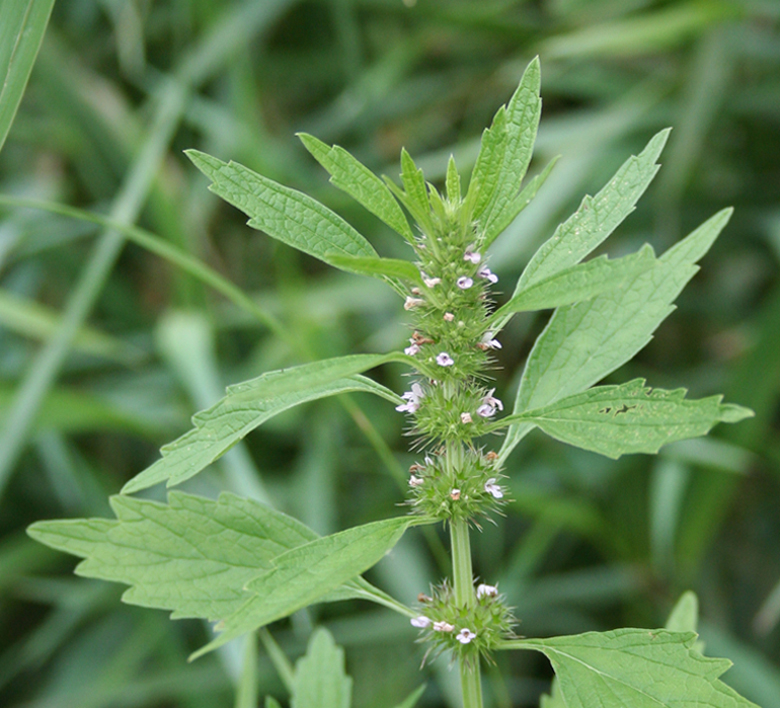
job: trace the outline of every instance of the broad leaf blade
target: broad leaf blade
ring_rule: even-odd
[[[195,653],[192,658],[196,658],[243,634],[285,617],[310,604],[376,564],[398,541],[410,525],[424,523],[424,520],[401,517],[367,524],[318,539],[275,558],[272,569],[248,583],[246,587],[254,595],[242,607],[219,624],[218,628],[222,633],[210,643]]]
[[[513,409],[515,414],[550,404],[566,396],[584,391],[629,360],[650,341],[653,332],[674,308],[671,304],[698,269],[696,262],[705,254],[729,219],[733,210],[727,209],[718,213],[660,257],[655,268],[640,275],[618,293],[605,293],[586,302],[558,308],[535,343],[527,362]],[[500,452],[502,462],[517,444],[533,427],[529,422],[510,427]]]
[[[337,645],[328,631],[319,627],[312,635],[309,641],[306,654],[296,663],[291,703],[292,708],[350,708],[352,685],[352,679],[346,675],[344,653],[343,649]]]
[[[165,481],[169,488],[190,478],[218,459],[247,434],[272,417],[299,404],[342,393],[362,391],[374,393],[394,402],[401,400],[387,388],[357,374],[389,361],[406,360],[401,354],[384,355],[355,355],[330,359],[267,373],[257,378],[228,388],[227,395],[210,408],[196,414],[192,419],[195,427],[179,438],[161,449],[162,458],[132,479],[122,488],[122,493],[130,494]]]
[[[54,0],[16,0],[0,3],[0,151],[3,146],[11,127],[23,95],[45,33]]]
[[[679,440],[705,435],[717,422],[736,422],[752,415],[752,411],[732,404],[721,404],[722,396],[714,396],[696,400],[686,399],[684,388],[671,391],[646,388],[644,380],[637,379],[622,385],[595,387],[583,393],[564,398],[551,405],[512,417],[508,420],[530,421],[549,435],[563,442],[616,459],[624,454],[637,453],[655,454],[663,445]]]
[[[504,323],[512,313],[554,308],[590,299],[604,292],[622,289],[627,280],[649,270],[655,266],[656,262],[652,248],[646,244],[639,252],[618,259],[610,260],[605,256],[567,268],[528,286],[513,296],[511,300],[497,310],[492,319]]]
[[[485,243],[491,243],[501,232],[506,210],[513,201],[520,190],[520,186],[530,163],[541,112],[540,85],[540,64],[537,56],[527,67],[519,85],[506,107],[506,139],[503,145],[503,160],[501,160],[499,176],[490,201],[480,218]]]
[[[248,224],[289,245],[332,265],[330,256],[336,255],[357,256],[377,256],[376,252],[366,239],[338,215],[307,195],[279,184],[235,162],[225,163],[216,158],[195,150],[187,150],[186,154],[199,170],[211,180],[210,190],[241,210],[250,217]]]
[[[314,137],[305,133],[299,133],[298,136],[306,148],[319,163],[331,174],[331,183],[351,196],[368,210],[410,242],[414,242],[414,235],[402,210],[384,182],[343,148],[336,146],[331,147]]]
[[[594,197],[586,196],[577,211],[565,222],[558,227],[552,237],[540,247],[527,266],[518,283],[518,288],[522,289],[558,271],[577,263],[601,244],[634,209],[637,202],[659,169],[656,161],[668,138],[669,128],[654,136],[639,156],[632,156],[625,162],[604,188]]]
[[[591,632],[579,635],[540,639],[519,640],[505,643],[505,648],[534,649],[544,653],[551,662],[556,674],[563,703],[569,708],[590,708],[597,705],[601,708],[664,708],[672,705],[678,708],[757,708],[753,703],[742,697],[718,678],[731,666],[731,661],[703,657],[695,648],[696,634],[628,628],[604,633]]]

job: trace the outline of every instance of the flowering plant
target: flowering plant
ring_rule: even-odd
[[[303,144],[331,175],[333,182],[392,228],[411,246],[414,261],[384,258],[344,220],[314,200],[238,165],[192,150],[187,156],[212,182],[210,189],[249,215],[250,225],[335,267],[381,279],[398,293],[411,323],[411,336],[402,353],[349,355],[275,371],[229,388],[222,401],[193,417],[194,429],[162,449],[162,458],[131,480],[111,502],[117,518],[38,522],[28,531],[36,540],[83,558],[79,574],[128,584],[126,602],[172,610],[174,618],[197,617],[217,622],[218,635],[194,657],[315,603],[362,597],[405,615],[434,653],[449,651],[459,664],[464,708],[482,706],[481,664],[499,650],[530,649],[546,654],[558,677],[547,706],[743,706],[752,705],[718,680],[728,662],[703,658],[694,639],[695,612],[669,630],[628,629],[548,639],[523,639],[514,635],[515,620],[497,587],[473,578],[470,530],[500,512],[509,494],[504,466],[510,453],[533,427],[561,441],[614,458],[627,453],[655,453],[664,443],[705,434],[718,422],[738,422],[752,412],[714,397],[688,400],[684,390],[650,389],[641,378],[619,385],[593,385],[631,358],[649,339],[731,215],[729,209],[718,213],[658,259],[648,245],[628,257],[584,259],[620,225],[653,178],[668,131],[657,134],[638,157],[631,157],[595,197],[588,197],[531,259],[508,300],[496,308],[491,291],[499,278],[488,265],[490,246],[533,198],[554,164],[520,187],[529,165],[541,110],[539,63],[531,62],[515,93],[486,129],[465,195],[454,160],[450,158],[443,192],[428,183],[405,149],[401,156],[401,186],[376,176],[343,149],[302,134]],[[172,491],[166,505],[129,496],[162,481],[171,487],[197,474],[270,417],[301,403],[350,391],[368,391],[389,400],[405,417],[421,459],[410,467],[406,515],[370,523],[321,538],[303,524],[259,502],[224,493],[215,501]],[[360,577],[394,547],[407,528],[443,522],[451,539],[452,574],[411,609]],[[510,413],[489,382],[501,331],[516,312],[556,309],[531,351]],[[339,677],[334,694],[320,694],[313,706],[340,707],[349,704],[349,680],[343,676],[343,658],[325,631],[317,631],[290,687],[297,706],[328,670]],[[361,374],[391,360],[409,366],[415,379],[402,397]],[[486,449],[480,442],[487,433],[505,433],[499,450]],[[412,229],[402,208],[417,222]]]

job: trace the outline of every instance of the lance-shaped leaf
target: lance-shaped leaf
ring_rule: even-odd
[[[333,258],[334,265],[346,271],[376,277],[384,280],[389,279],[399,279],[416,284],[422,284],[420,272],[416,266],[409,261],[399,259],[364,257],[351,257],[342,256]]]
[[[337,646],[331,634],[325,628],[318,628],[310,638],[305,656],[296,662],[291,702],[292,708],[350,708],[351,701],[352,679],[346,675],[344,652],[342,648]]]
[[[644,379],[636,379],[621,385],[595,387],[583,393],[564,398],[548,406],[508,417],[495,425],[507,422],[529,422],[536,425],[549,435],[563,442],[616,459],[624,454],[635,453],[654,454],[664,445],[675,441],[704,435],[718,422],[737,422],[753,415],[752,411],[737,405],[721,403],[722,395],[695,400],[685,399],[686,389],[667,390],[646,388]]]
[[[187,150],[186,154],[199,170],[212,180],[210,190],[249,216],[248,225],[263,231],[274,238],[332,265],[331,255],[376,256],[376,252],[364,237],[339,216],[323,205],[305,194],[279,184],[233,161],[226,163],[216,158],[196,150]]]
[[[621,290],[628,280],[655,267],[656,261],[652,248],[646,244],[639,252],[622,258],[610,260],[603,256],[585,263],[572,266],[534,283],[519,291],[504,305],[495,312],[491,319],[501,325],[490,329],[496,330],[501,328],[513,313],[554,308],[590,299],[604,292],[617,290]]]
[[[506,223],[505,212],[512,203],[520,190],[520,186],[530,163],[541,111],[540,86],[540,64],[537,56],[528,66],[516,91],[506,106],[506,137],[502,145],[503,158],[500,162],[500,172],[491,198],[480,218],[484,242],[489,244],[504,230]],[[492,169],[489,164],[485,169]]]
[[[498,183],[505,155],[505,147],[507,138],[506,121],[506,107],[502,105],[494,116],[491,126],[483,131],[479,153],[473,168],[465,201],[465,207],[473,219],[478,219],[492,200]]]
[[[357,374],[389,361],[407,361],[406,356],[399,354],[383,355],[354,355],[326,360],[266,373],[252,380],[228,387],[226,396],[211,407],[193,416],[193,429],[161,449],[162,458],[132,479],[122,488],[122,493],[130,494],[165,481],[168,487],[174,486],[190,478],[218,459],[247,434],[272,417],[299,404],[342,393],[364,391],[382,396],[393,402],[401,401],[394,393],[379,384]]]
[[[696,263],[708,250],[730,217],[732,210],[728,208],[718,213],[660,257],[655,268],[638,276],[621,291],[604,293],[588,301],[557,309],[545,329],[537,339],[529,356],[512,412],[517,413],[551,404],[563,397],[584,391],[630,359],[650,341],[653,332],[674,309],[671,304],[686,284],[698,270]],[[534,427],[531,423],[522,423],[511,426],[499,453],[502,462],[522,438]]]
[[[637,202],[660,168],[656,161],[662,150],[668,137],[669,128],[654,136],[639,156],[632,156],[624,163],[604,188],[593,197],[586,195],[577,211],[566,221],[558,227],[551,238],[540,247],[527,266],[518,283],[518,289],[522,289],[580,261],[602,243],[634,209]]]
[[[196,658],[243,634],[285,617],[310,604],[376,564],[398,541],[409,526],[428,522],[428,520],[400,517],[359,526],[316,540],[274,558],[272,569],[249,582],[246,587],[254,595],[241,608],[218,624],[217,629],[222,633],[210,643],[193,654],[192,658]]]
[[[414,242],[414,235],[402,210],[384,182],[348,152],[339,146],[329,146],[318,139],[305,133],[299,133],[298,136],[306,148],[319,163],[331,174],[330,183],[350,195],[364,207],[410,242]]]
[[[504,644],[506,649],[532,649],[544,653],[552,664],[559,684],[558,689],[566,708],[627,708],[753,708],[757,707],[718,679],[732,664],[728,660],[703,657],[695,648],[696,634],[671,632],[663,629],[651,630],[627,628],[603,633],[591,632],[579,635],[540,639],[515,640]]]
[[[126,603],[172,611],[172,618],[222,619],[239,610],[251,596],[243,587],[262,570],[270,570],[276,557],[290,550],[316,540],[317,534],[300,522],[259,502],[224,493],[215,501],[174,491],[169,494],[169,504],[115,495],[109,500],[117,519],[73,519],[37,522],[28,529],[29,536],[55,549],[86,559],[75,568],[78,575],[131,585],[122,597]],[[326,600],[359,597],[399,609],[399,605],[361,578],[349,578]]]
[[[432,233],[433,227],[430,212],[431,207],[428,197],[428,191],[422,170],[417,167],[407,151],[402,148],[401,157],[401,177],[404,189],[400,189],[390,178],[384,177],[386,183],[391,191],[407,209],[422,229],[428,233]]]

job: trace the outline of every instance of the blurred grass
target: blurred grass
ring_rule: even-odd
[[[396,177],[399,148],[406,146],[434,181],[441,178],[450,152],[466,171],[475,158],[480,133],[535,53],[542,57],[544,113],[532,173],[558,153],[563,157],[535,202],[495,244],[491,264],[507,291],[534,249],[571,210],[662,126],[675,126],[652,190],[608,246],[616,256],[649,241],[660,252],[716,210],[733,204],[736,215],[654,340],[614,381],[642,374],[655,386],[688,386],[696,396],[719,392],[757,411],[756,418],[692,444],[671,445],[658,459],[636,456],[614,463],[531,434],[510,460],[510,512],[476,537],[477,573],[506,592],[528,635],[662,624],[678,595],[689,587],[699,594],[707,649],[738,661],[726,678],[764,708],[780,708],[780,557],[780,395],[780,6],[772,0],[481,0],[352,0],[208,2],[204,0],[70,0],[56,5],[25,95],[0,156],[0,194],[58,202],[140,226],[189,262],[201,261],[252,298],[243,304],[126,238],[128,234],[34,209],[0,206],[0,414],[3,442],[0,446],[0,704],[11,706],[117,706],[205,708],[286,692],[263,648],[236,646],[188,666],[185,656],[207,638],[202,625],[119,604],[117,589],[69,576],[73,563],[26,540],[24,526],[43,517],[107,514],[105,497],[157,457],[157,448],[187,428],[189,415],[219,397],[222,386],[302,359],[399,347],[407,336],[397,301],[381,284],[334,272],[245,228],[241,217],[213,197],[180,152],[190,146],[237,160],[317,197],[342,214],[388,257],[410,255],[383,225],[335,190],[293,136],[300,130],[340,144],[377,171]],[[265,498],[324,533],[398,512],[398,476],[411,461],[399,416],[382,402],[357,396],[343,402],[323,401],[274,419],[187,489],[212,496],[223,488]],[[421,681],[414,631],[390,614],[353,603],[313,608],[272,629],[274,638],[292,661],[302,652],[314,621],[325,621],[346,649],[357,706],[393,706]],[[409,602],[441,576],[438,539],[412,535],[371,573],[371,579]],[[488,679],[491,706],[535,705],[551,674],[545,663],[521,654],[502,657]],[[531,342],[546,318],[523,315],[505,333],[496,385],[506,400],[512,396]],[[434,663],[422,706],[457,705],[445,659]],[[405,388],[397,368],[378,372],[396,391]]]

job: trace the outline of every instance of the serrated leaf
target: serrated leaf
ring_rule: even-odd
[[[460,176],[457,169],[453,155],[450,155],[448,162],[445,181],[446,193],[448,201],[453,204],[460,204],[461,196],[461,187]]]
[[[518,289],[522,289],[580,261],[602,243],[634,209],[637,202],[660,168],[656,161],[666,142],[670,129],[666,129],[655,135],[639,156],[632,156],[622,165],[606,186],[593,197],[586,195],[577,211],[566,221],[558,227],[551,238],[541,246],[529,262],[518,283]]]
[[[403,212],[384,182],[343,148],[336,146],[331,147],[314,137],[305,133],[299,133],[298,136],[306,148],[319,163],[331,174],[331,183],[351,196],[368,210],[410,242],[414,241],[413,233]]]
[[[285,617],[310,604],[376,564],[398,541],[410,525],[424,523],[428,520],[399,517],[355,527],[311,542],[276,557],[272,569],[249,582],[246,586],[253,595],[242,607],[218,624],[217,628],[222,633],[210,643],[193,654],[194,659],[243,634]]]
[[[352,679],[346,675],[344,653],[343,649],[337,645],[329,632],[323,628],[318,628],[312,635],[309,641],[306,654],[296,663],[291,703],[292,708],[350,708],[352,685]]]
[[[540,66],[538,56],[527,67],[517,89],[507,105],[506,112],[506,139],[503,144],[503,157],[501,161],[499,175],[490,201],[481,217],[483,238],[485,243],[490,243],[502,232],[501,224],[505,223],[505,212],[520,190],[520,186],[530,163],[541,112],[540,85]],[[485,169],[492,169],[489,164]]]
[[[653,332],[674,308],[671,304],[698,269],[696,262],[705,254],[729,219],[732,209],[726,209],[716,214],[659,258],[655,268],[638,276],[618,293],[605,293],[585,302],[563,307],[556,310],[545,329],[536,341],[527,362],[513,408],[513,414],[550,404],[566,396],[584,391],[630,359],[650,341]],[[499,454],[502,462],[522,438],[533,428],[533,424],[523,423],[510,427]]]
[[[564,398],[551,405],[509,417],[496,425],[509,421],[529,421],[549,435],[563,442],[616,459],[624,454],[637,453],[654,454],[664,445],[674,441],[705,435],[717,422],[736,422],[753,415],[752,411],[732,404],[721,404],[722,395],[695,400],[685,399],[686,389],[667,390],[646,388],[644,379],[636,379],[621,385],[594,387],[583,393]]]
[[[338,267],[344,270],[359,274],[367,275],[383,279],[398,279],[417,284],[422,284],[421,276],[417,267],[411,262],[400,259],[361,257],[343,257],[333,257],[334,263]]]
[[[465,201],[466,209],[470,211],[472,219],[478,219],[487,207],[494,195],[505,156],[505,144],[507,139],[506,122],[506,107],[502,105],[494,116],[491,126],[483,131],[479,152],[473,168]]]
[[[501,322],[500,327],[491,329],[500,329],[511,315],[517,312],[555,308],[561,306],[590,299],[604,292],[621,290],[629,279],[649,270],[655,266],[656,261],[652,248],[646,244],[639,252],[622,258],[610,260],[605,256],[567,268],[541,280],[537,281],[516,293],[508,302],[497,310],[491,318],[492,322]]]
[[[299,404],[342,393],[364,391],[377,394],[393,402],[400,400],[394,393],[379,384],[357,374],[389,361],[406,361],[405,356],[398,354],[383,355],[355,355],[325,360],[266,373],[254,379],[229,387],[225,396],[213,406],[196,414],[192,419],[195,427],[179,438],[161,449],[162,458],[132,479],[122,488],[122,494],[130,494],[165,481],[169,488],[190,478],[218,459],[247,434],[272,417]]]
[[[541,173],[537,174],[506,207],[502,213],[501,217],[497,219],[491,233],[483,239],[482,248],[486,249],[512,222],[519,214],[535,197],[540,188],[544,184],[558,160],[560,156],[556,156],[548,163]]]
[[[249,216],[248,225],[263,231],[274,238],[332,265],[330,257],[334,255],[361,256],[377,256],[376,252],[366,239],[338,215],[307,195],[277,183],[233,161],[226,163],[214,157],[195,150],[187,150],[186,154],[199,170],[211,180],[210,190]]]
[[[718,678],[731,666],[731,661],[703,657],[695,648],[696,634],[628,628],[604,633],[591,632],[579,635],[557,637],[549,639],[529,639],[506,642],[505,648],[537,650],[545,654],[551,662],[556,673],[563,702],[569,708],[627,708],[757,708],[753,703],[742,697]]]

